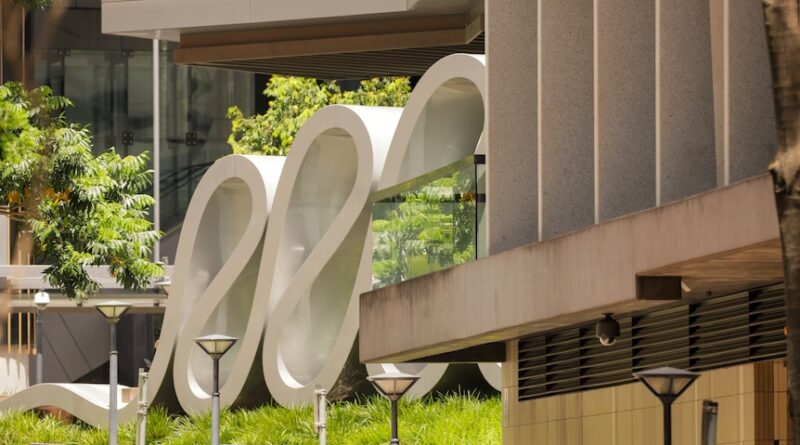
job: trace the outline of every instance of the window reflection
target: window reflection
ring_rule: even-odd
[[[377,193],[373,197],[372,222],[373,256],[373,288],[379,288],[449,267],[471,261],[483,255],[484,236],[482,232],[485,201],[483,157],[477,155]]]

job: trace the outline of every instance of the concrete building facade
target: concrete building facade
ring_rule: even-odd
[[[486,151],[486,246],[489,256],[361,294],[359,359],[365,363],[449,361],[472,362],[502,360],[503,427],[505,444],[653,443],[661,419],[656,399],[631,378],[631,372],[665,364],[703,372],[703,376],[678,402],[674,424],[679,443],[701,443],[702,402],[718,402],[718,443],[767,444],[786,440],[784,345],[779,284],[783,279],[777,225],[770,181],[765,172],[776,143],[766,42],[759,0],[612,0],[526,1],[416,0],[384,2],[349,0],[332,6],[325,2],[203,1],[203,8],[178,0],[104,0],[104,33],[175,40],[177,62],[242,70],[341,78],[391,74],[420,75],[442,56],[456,52],[486,53],[485,126],[476,147]],[[604,349],[592,339],[591,328],[603,313],[613,313],[623,326],[620,342]]]
[[[237,10],[241,16],[194,14],[198,17],[161,15],[162,21],[144,23],[149,8],[166,8],[171,2],[107,2],[103,20],[108,32],[170,35],[186,49],[184,62],[272,67],[293,57],[298,72],[314,57],[336,54],[366,68],[382,60],[376,51],[475,43],[474,34],[466,33],[463,42],[440,39],[444,31],[427,28],[425,45],[400,34],[382,35],[368,25],[391,19],[410,29],[434,16],[443,27],[469,29],[478,22],[487,59],[487,223],[489,257],[361,295],[361,361],[414,360],[495,343],[508,348],[503,387],[514,388],[514,348],[518,339],[594,320],[603,312],[630,314],[755,288],[782,281],[776,222],[768,178],[762,176],[776,146],[766,45],[759,1],[687,0],[678,2],[613,0],[452,2],[420,1],[386,4],[349,2],[336,12],[318,8],[299,13],[287,5]],[[346,38],[364,46],[336,47],[335,23],[357,24]],[[231,57],[221,59],[213,48],[228,45]],[[124,8],[126,17],[141,15],[142,22],[118,20]],[[302,42],[326,43],[314,53]],[[236,26],[262,30],[250,33],[231,31]],[[410,63],[394,62],[397,74]],[[506,394],[510,408],[517,405],[515,396]],[[463,17],[448,23],[444,15]]]

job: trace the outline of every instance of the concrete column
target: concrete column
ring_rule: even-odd
[[[500,0],[486,0],[486,11],[488,76],[487,181],[487,193],[489,252],[493,254],[518,246],[538,240],[537,169],[537,44],[536,40],[537,6],[536,1]]]
[[[539,74],[538,78],[539,104],[539,136],[540,196],[540,239],[548,238],[593,224],[594,220],[594,131],[593,31],[593,0],[546,1],[539,0]]]
[[[728,92],[730,182],[734,182],[756,175],[766,173],[768,165],[773,159],[777,144],[772,85],[761,0],[728,0],[729,31],[727,36],[729,40],[728,74],[729,84]]]
[[[655,2],[636,0],[595,0],[595,108],[596,220],[601,221],[655,206],[655,34]]]
[[[711,21],[717,166],[717,186],[723,186],[756,175],[766,173],[768,165],[773,158],[777,143],[774,120],[774,111],[768,53],[760,0],[710,0]]]
[[[716,162],[714,141],[714,112],[709,5],[708,1],[686,0],[656,0],[657,9],[656,50],[657,57],[656,76],[657,120],[656,124],[657,176],[657,205],[663,204],[713,188],[716,184]]]

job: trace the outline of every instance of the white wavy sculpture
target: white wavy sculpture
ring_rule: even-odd
[[[457,54],[438,61],[418,83],[405,108],[330,106],[319,111],[300,128],[288,157],[228,156],[217,161],[206,173],[194,193],[183,225],[159,344],[150,373],[151,401],[175,399],[188,413],[209,409],[210,361],[194,344],[192,338],[217,331],[241,339],[221,362],[222,405],[253,405],[271,398],[284,406],[310,402],[315,385],[348,393],[364,382],[364,368],[352,359],[358,330],[358,295],[371,288],[370,194],[485,150],[485,57]],[[0,403],[0,409],[29,409],[41,406],[57,406],[96,426],[107,425],[108,387],[104,385],[46,384],[29,388]],[[395,367],[422,375],[410,396],[420,396],[435,388],[447,370],[447,364],[367,365],[367,371],[373,375]],[[493,386],[500,387],[498,366],[491,364],[480,369]],[[125,422],[136,417],[135,402],[122,406],[119,417]]]

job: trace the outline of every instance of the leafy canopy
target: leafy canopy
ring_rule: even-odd
[[[126,289],[140,290],[148,286],[151,279],[164,273],[163,265],[148,259],[161,234],[153,229],[148,217],[148,209],[155,203],[152,197],[141,192],[150,185],[152,171],[147,169],[149,158],[147,154],[122,157],[112,148],[96,157],[92,152],[92,142],[88,128],[66,122],[63,110],[73,104],[68,99],[53,95],[49,87],[40,87],[28,92],[15,82],[0,86],[0,213],[29,226],[32,230],[39,259],[50,266],[45,269],[45,276],[49,283],[70,298],[81,300],[99,291],[100,285],[88,275],[85,267],[108,265],[111,275]]]
[[[44,9],[50,6],[53,0],[13,0],[13,4],[14,3],[21,7],[29,10],[36,9]]]
[[[405,77],[376,78],[361,81],[358,89],[350,91],[343,91],[336,81],[319,81],[312,78],[292,77],[273,75],[262,94],[271,98],[269,108],[265,113],[248,117],[236,106],[228,108],[228,117],[232,123],[232,131],[228,141],[235,154],[245,154],[286,155],[294,139],[295,135],[304,122],[318,110],[328,105],[341,104],[400,107],[405,105],[411,90],[409,79]]]

